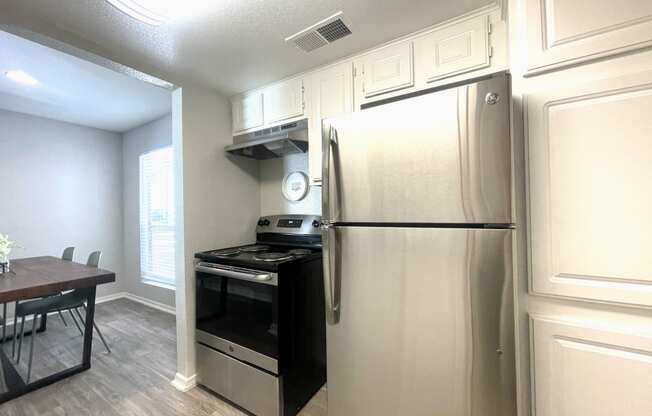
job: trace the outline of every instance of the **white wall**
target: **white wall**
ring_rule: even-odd
[[[124,256],[123,291],[157,302],[174,307],[174,290],[159,287],[143,283],[141,279],[140,266],[140,247],[139,212],[140,200],[139,177],[139,155],[163,147],[172,145],[172,123],[171,114],[123,134],[122,156],[123,160],[123,176]]]
[[[308,194],[302,201],[292,202],[286,200],[283,196],[281,188],[284,177],[289,172],[300,171],[308,175],[308,153],[291,155],[282,158],[260,161],[260,196],[261,204],[260,209],[261,215],[292,214],[314,214],[319,215],[321,212],[321,187],[315,186],[311,188]]]
[[[175,384],[179,387],[191,384],[195,372],[195,291],[194,252],[250,242],[255,232],[255,225],[260,209],[260,194],[257,162],[227,156],[222,148],[232,142],[230,103],[226,98],[208,89],[184,85],[182,90],[176,90],[173,95],[173,138],[175,157],[184,161],[181,170],[175,174],[182,187],[177,186],[181,194],[178,209],[178,224],[184,239],[178,242],[178,260],[181,264],[177,273],[176,303],[177,307],[177,373]]]
[[[119,134],[7,111],[0,111],[0,233],[8,234],[24,248],[14,250],[13,258],[47,255],[60,256],[66,246],[76,246],[75,261],[85,262],[90,251],[102,250],[101,267],[116,272],[117,283],[101,285],[98,290],[99,297],[120,291],[121,280],[123,275],[122,228],[122,140]]]

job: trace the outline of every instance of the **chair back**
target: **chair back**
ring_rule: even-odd
[[[99,264],[101,255],[101,251],[95,251],[91,253],[90,254],[87,261],[87,266],[94,267],[99,267]]]
[[[75,248],[76,247],[69,247],[65,248],[61,257],[62,260],[67,261],[72,261]]]

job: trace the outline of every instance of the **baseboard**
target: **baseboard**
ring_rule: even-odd
[[[123,298],[131,300],[161,311],[171,314],[176,315],[176,309],[168,305],[145,298],[131,293],[125,292],[120,292],[96,298],[96,304],[107,302]]]
[[[174,315],[176,315],[176,310],[174,307],[139,296],[129,293],[125,292],[123,297],[130,300],[137,302],[155,309]]]
[[[186,392],[192,389],[197,386],[197,379],[196,374],[189,377],[184,376],[179,373],[175,373],[175,378],[170,382],[176,389],[182,392]]]
[[[124,298],[127,296],[127,292],[120,292],[108,295],[99,297],[96,298],[96,302],[94,303],[98,304],[107,302],[119,299]]]

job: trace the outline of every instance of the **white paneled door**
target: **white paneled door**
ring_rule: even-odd
[[[588,1],[568,0],[524,0],[526,12],[528,38],[528,70],[532,72],[555,68],[645,47],[652,45],[652,0],[592,0]]]
[[[322,174],[322,153],[321,149],[322,129],[322,120],[344,114],[353,112],[353,63],[349,61],[312,74],[311,79],[311,101],[309,139],[309,170],[311,183],[320,185]]]
[[[363,90],[365,99],[373,96],[414,86],[413,55],[412,41],[407,41],[402,43],[384,48],[366,55],[362,59],[362,69],[364,86]]]
[[[264,120],[265,124],[270,124],[276,122],[301,116],[304,114],[304,88],[302,79],[294,79],[285,81],[266,88],[263,93],[264,95]]]
[[[424,72],[424,77],[428,83],[466,72],[481,69],[490,65],[489,31],[490,26],[488,16],[482,15],[436,31],[415,40],[414,44],[415,54],[415,67],[420,72]]]
[[[652,410],[652,333],[642,334],[617,328],[595,327],[582,323],[560,321],[535,316],[531,321],[531,339],[533,355],[534,395],[533,399],[537,416],[650,416]]]
[[[531,240],[531,286],[535,293],[623,304],[652,306],[652,222],[650,218],[652,211],[652,138],[652,71],[634,75],[581,84],[571,87],[532,94],[527,98]]]
[[[263,95],[259,92],[253,92],[237,98],[232,101],[233,132],[236,132],[258,127],[263,125]]]

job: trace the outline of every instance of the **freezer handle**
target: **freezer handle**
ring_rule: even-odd
[[[323,269],[324,288],[325,300],[325,311],[327,323],[331,325],[335,325],[339,323],[340,313],[340,278],[339,267],[337,267],[337,253],[338,247],[336,243],[337,239],[336,232],[336,226],[326,222],[322,224],[322,229]]]
[[[338,174],[337,169],[337,147],[338,143],[337,130],[324,121],[322,128],[322,218],[327,222],[335,222],[338,215],[338,210],[336,209],[339,199],[333,201],[331,193],[331,174],[330,170],[331,166],[331,152],[333,155],[333,169],[332,176],[336,197],[338,197],[337,192],[338,188],[337,183]]]

